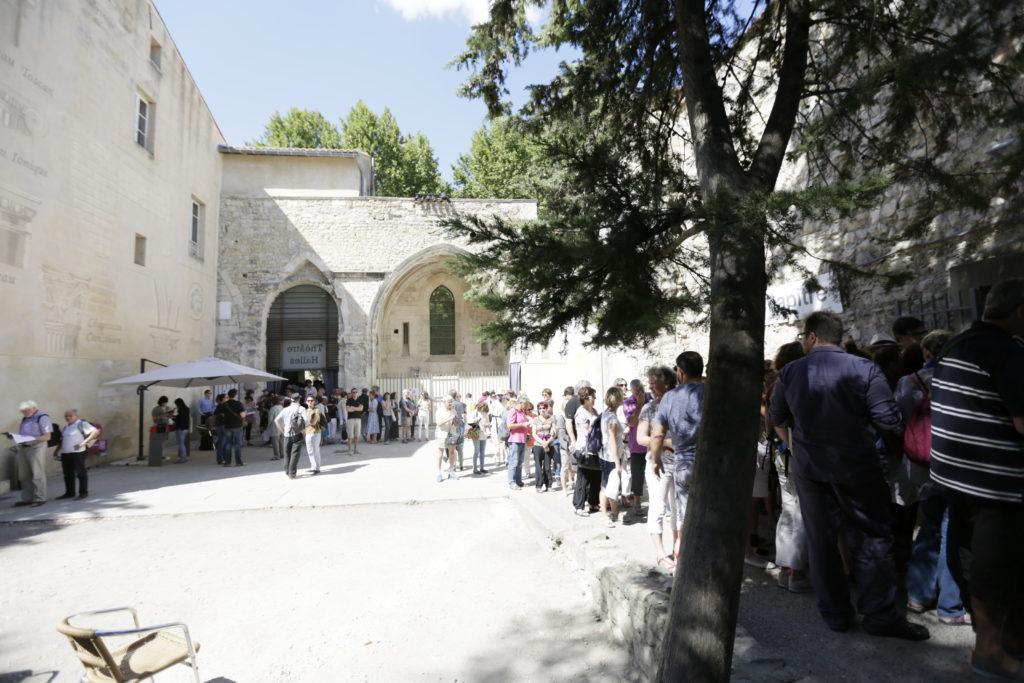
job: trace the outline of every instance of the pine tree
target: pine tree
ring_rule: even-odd
[[[1020,143],[1003,145],[999,154],[983,154],[991,142],[1019,140],[1024,131],[1022,15],[1010,0],[921,0],[911,3],[817,0],[758,1],[553,0],[543,31],[532,30],[525,9],[545,5],[544,0],[495,0],[489,21],[474,27],[458,64],[471,71],[462,93],[484,100],[493,116],[509,114],[506,72],[536,48],[570,46],[578,55],[548,83],[536,84],[521,117],[527,130],[544,141],[544,156],[556,172],[544,188],[545,215],[533,223],[457,218],[448,223],[449,232],[474,244],[477,252],[463,261],[463,272],[478,284],[476,299],[497,316],[484,332],[506,343],[544,343],[571,325],[589,329],[595,345],[639,344],[673,327],[682,313],[705,314],[710,328],[710,376],[690,498],[659,672],[662,681],[728,680],[736,625],[753,466],[750,450],[757,437],[764,351],[765,295],[770,276],[783,266],[799,268],[808,254],[800,232],[808,221],[833,221],[864,214],[893,192],[902,195],[901,220],[880,241],[924,240],[944,221],[981,220],[997,231],[1000,217],[1019,216],[1024,152]],[[840,280],[871,275],[863,266],[820,254]],[[788,158],[804,170],[796,187],[778,188],[780,170]]]

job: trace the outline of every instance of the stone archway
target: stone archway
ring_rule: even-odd
[[[379,377],[445,375],[458,375],[470,372],[503,372],[507,369],[508,353],[489,344],[480,342],[475,329],[490,318],[488,313],[466,299],[468,284],[450,269],[452,255],[451,251],[433,251],[411,259],[396,270],[382,289],[372,311],[374,360],[373,375]],[[431,350],[431,298],[439,291],[449,292],[454,301],[453,319],[443,323],[454,328],[453,343],[437,344],[437,338]],[[433,326],[438,326],[436,309]]]
[[[322,372],[326,384],[332,388],[337,385],[340,362],[340,344],[341,322],[337,302],[332,292],[317,284],[297,284],[278,293],[271,304],[266,317],[266,328],[265,366],[268,372],[285,376],[293,380],[300,380],[306,371]]]

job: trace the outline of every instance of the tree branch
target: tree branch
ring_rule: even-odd
[[[765,191],[773,191],[795,123],[804,85],[808,59],[809,43],[809,9],[807,0],[790,0],[786,5],[786,37],[775,100],[749,172],[757,185]]]

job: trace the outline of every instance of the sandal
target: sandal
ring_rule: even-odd
[[[970,614],[964,612],[964,614],[952,617],[947,617],[939,616],[938,621],[946,625],[960,626],[973,624]]]
[[[906,606],[908,611],[917,614],[921,614],[927,611],[927,607],[921,604],[910,601],[908,601]]]

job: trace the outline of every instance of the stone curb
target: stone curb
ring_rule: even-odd
[[[644,680],[655,681],[658,663],[658,654],[667,624],[672,577],[662,571],[643,565],[628,557],[628,552],[591,519],[585,520],[572,516],[567,507],[563,514],[553,510],[537,497],[526,495],[514,495],[510,498],[528,524],[548,539],[578,567],[584,584],[592,596],[599,615],[608,622],[614,636],[625,644],[631,661]],[[735,640],[732,681],[796,681],[804,678],[755,641],[742,627],[738,627]]]

